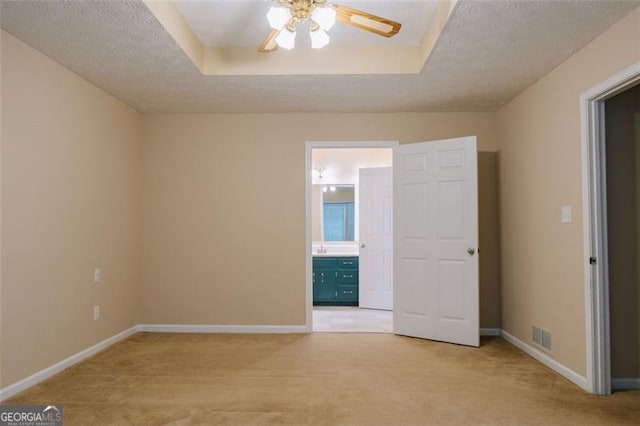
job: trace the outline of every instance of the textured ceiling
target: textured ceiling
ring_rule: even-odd
[[[141,1],[34,1],[2,2],[0,11],[2,28],[142,112],[308,112],[491,111],[501,106],[639,5],[639,1],[492,1],[460,0],[422,72],[415,75],[399,75],[217,76],[203,76]]]
[[[207,47],[258,47],[270,30],[265,14],[273,4],[263,0],[212,0],[208,1],[196,0],[180,0],[175,3],[178,9],[202,44]],[[375,45],[402,45],[417,46],[425,32],[427,23],[437,5],[437,0],[420,1],[412,0],[375,1],[369,0],[337,0],[338,4],[358,9],[402,23],[402,32],[391,38],[380,37],[345,25],[337,24],[329,31],[332,45]],[[300,39],[304,42],[309,37]]]

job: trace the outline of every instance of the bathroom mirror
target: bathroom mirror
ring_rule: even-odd
[[[323,241],[354,241],[355,206],[354,185],[322,185],[322,203]]]

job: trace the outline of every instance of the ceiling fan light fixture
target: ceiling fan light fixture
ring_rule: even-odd
[[[317,28],[317,29],[310,31],[311,47],[315,49],[319,49],[325,46],[330,42],[330,38],[326,31],[321,28]]]
[[[282,28],[291,18],[291,13],[288,8],[278,7],[271,7],[266,16],[271,28],[278,30]]]
[[[294,48],[295,46],[296,31],[291,31],[288,27],[284,27],[275,40],[279,47],[289,50]]]
[[[308,24],[312,43],[312,48],[319,49],[327,45],[330,40],[328,32],[337,22],[387,38],[392,37],[400,31],[402,24],[398,22],[366,12],[337,4],[327,2],[331,0],[262,0],[277,3],[281,7],[271,7],[267,13],[267,19],[272,29],[267,35],[259,47],[258,52],[273,52],[279,47],[292,50],[295,46],[296,28],[298,24]]]
[[[327,31],[331,29],[334,25],[336,21],[336,12],[333,8],[329,7],[317,7],[312,11],[311,17],[323,30]]]

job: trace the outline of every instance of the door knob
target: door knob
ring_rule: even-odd
[[[473,248],[468,248],[467,251],[468,254],[472,256],[475,254],[475,249]]]
[[[360,246],[360,248],[365,248],[365,244],[363,243],[361,243]]]

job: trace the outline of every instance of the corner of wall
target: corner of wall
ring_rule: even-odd
[[[502,328],[531,347],[531,325],[535,324],[554,331],[555,360],[580,375],[586,375],[585,294],[582,192],[581,136],[579,99],[583,92],[640,60],[640,9],[636,9],[501,108],[497,113],[501,239],[502,245]],[[563,206],[573,207],[572,223],[562,223],[560,212]]]

